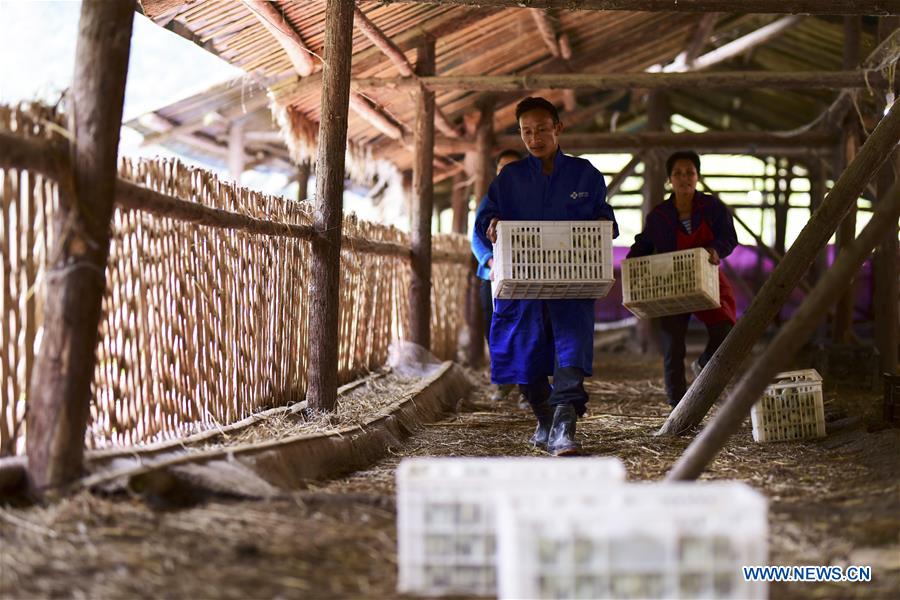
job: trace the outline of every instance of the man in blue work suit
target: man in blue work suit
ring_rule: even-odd
[[[517,383],[539,421],[530,442],[556,456],[577,454],[581,447],[575,439],[576,418],[584,414],[588,397],[583,386],[584,377],[592,374],[594,315],[594,299],[522,300],[496,299],[490,335],[492,381],[499,384]],[[476,214],[475,233],[486,243],[496,242],[496,225],[501,220],[613,220],[614,237],[619,235],[613,211],[606,201],[606,187],[603,175],[586,160],[562,154],[558,142],[562,127],[555,105],[542,98],[528,97],[517,105],[516,116],[522,138],[530,156],[506,166],[492,183]],[[547,380],[553,374],[553,387]]]

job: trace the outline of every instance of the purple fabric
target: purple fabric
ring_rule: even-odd
[[[756,246],[748,246],[738,245],[725,261],[744,279],[751,290],[758,291],[773,270],[773,261],[763,255],[761,268]],[[629,252],[629,247],[614,247],[614,274],[616,281],[607,296],[597,301],[595,312],[598,322],[611,322],[634,316],[622,306],[621,263]],[[854,315],[855,322],[872,320],[872,275],[871,260],[867,260],[856,277],[854,286],[856,297]],[[752,299],[745,291],[742,284],[730,277],[737,304],[737,313],[739,318],[747,309]],[[801,290],[795,288],[780,314],[780,318],[785,321],[795,312],[806,296]],[[828,246],[828,263],[832,265],[835,255],[835,246]]]

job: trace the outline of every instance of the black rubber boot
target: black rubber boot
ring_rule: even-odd
[[[552,408],[546,400],[540,404],[530,406],[538,422],[534,433],[529,441],[533,447],[546,450],[554,415]]]
[[[562,456],[578,454],[581,449],[580,445],[575,439],[575,435],[577,416],[576,412],[573,406],[569,404],[556,405],[548,442],[548,452],[554,456]]]

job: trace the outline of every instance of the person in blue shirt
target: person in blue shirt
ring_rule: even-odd
[[[581,447],[574,437],[577,418],[585,413],[588,396],[583,387],[584,377],[591,375],[593,359],[594,299],[518,300],[496,299],[490,332],[491,366],[492,381],[499,384],[516,383],[537,417],[537,427],[529,442],[555,456],[579,453]],[[529,153],[525,159],[508,164],[493,181],[476,214],[475,233],[484,244],[496,242],[496,224],[501,220],[611,220],[614,225],[614,235],[619,235],[613,211],[606,201],[606,187],[603,175],[586,160],[563,154],[558,144],[563,127],[556,107],[544,98],[528,97],[516,106],[516,117],[522,139]],[[553,386],[547,379],[553,375]]]
[[[480,280],[479,297],[484,317],[484,329],[485,337],[488,342],[493,312],[493,301],[490,277],[490,273],[493,263],[493,250],[491,245],[484,243],[480,237],[473,233],[471,240],[471,247],[478,264],[476,274]],[[496,175],[508,164],[521,159],[521,155],[517,150],[506,149],[499,154],[496,160]],[[501,401],[510,394],[515,386],[514,384],[501,384],[493,391],[491,399],[495,401]]]
[[[732,216],[725,204],[717,197],[701,193],[696,189],[700,171],[700,156],[691,150],[672,153],[666,163],[667,172],[673,191],[669,198],[659,204],[647,215],[643,231],[637,236],[628,254],[628,258],[702,247],[708,251],[710,263],[717,265],[737,247],[737,239]],[[736,323],[736,302],[730,282],[720,268],[719,273],[720,307],[715,309],[667,316],[659,318],[661,344],[664,356],[664,377],[669,405],[674,408],[686,392],[685,365],[686,348],[685,341],[688,324],[692,313],[705,324],[708,334],[708,342],[704,350],[692,366],[695,376],[699,374]]]

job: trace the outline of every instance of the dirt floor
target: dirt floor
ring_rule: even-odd
[[[526,443],[534,420],[511,399],[492,404],[485,373],[474,373],[479,383],[459,414],[423,428],[392,456],[366,471],[272,500],[260,501],[214,498],[189,508],[151,506],[138,497],[99,498],[85,493],[46,507],[0,508],[0,597],[161,598],[396,598],[396,555],[394,469],[404,456],[532,455]],[[849,584],[771,584],[771,598],[900,598],[900,430],[878,427],[876,394],[845,389],[826,391],[827,419],[843,426],[819,442],[759,445],[752,442],[749,423],[719,457],[706,477],[744,480],[770,498],[770,563],[780,565],[872,565],[873,582]],[[621,457],[631,480],[659,479],[691,440],[653,437],[666,414],[659,358],[606,353],[598,357],[599,368],[587,386],[592,398],[588,415],[579,422],[578,434],[587,453]],[[859,420],[844,418],[863,413]]]

